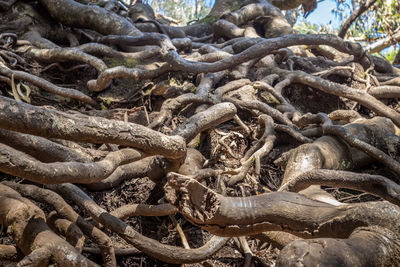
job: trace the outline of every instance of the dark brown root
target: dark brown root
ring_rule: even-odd
[[[74,201],[88,212],[91,216],[95,220],[122,237],[126,241],[145,253],[160,260],[170,263],[192,263],[201,261],[209,257],[218,251],[228,240],[228,238],[214,237],[204,245],[202,247],[194,249],[185,249],[162,244],[154,240],[141,235],[132,228],[117,218],[111,215],[101,208],[82,191],[77,187],[71,184],[64,184],[62,185],[50,186],[51,189],[58,191],[63,194],[70,196]]]
[[[46,219],[43,212],[30,201],[22,197],[14,190],[4,185],[0,185],[1,195],[0,199],[1,209],[0,224],[8,227],[17,245],[26,256],[20,262],[21,265],[30,264],[39,265],[48,264],[50,260],[60,265],[81,266],[99,266],[85,258],[73,247],[49,229],[46,223]],[[47,241],[52,240],[52,242]]]
[[[19,192],[26,197],[28,196],[39,202],[45,203],[53,207],[57,212],[61,216],[76,224],[82,231],[86,236],[90,238],[93,242],[99,246],[104,261],[104,265],[109,267],[116,266],[116,262],[114,248],[111,239],[104,233],[89,223],[83,218],[76,213],[71,206],[66,203],[63,198],[56,193],[50,190],[40,188],[36,186],[32,185],[25,185],[9,182],[2,182],[2,183],[15,190]]]
[[[302,237],[310,238],[323,237],[337,237],[344,238],[349,236],[359,226],[380,226],[396,231],[398,207],[387,202],[374,202],[336,206],[313,200],[297,194],[278,192],[241,198],[229,198],[218,194],[200,184],[193,179],[172,172],[168,176],[168,182],[165,188],[167,200],[180,211],[191,222],[215,234],[223,236],[231,236],[252,235],[266,231],[284,231]],[[377,209],[385,212],[376,213]]]
[[[114,143],[146,149],[149,153],[153,146],[153,151],[171,158],[182,157],[185,152],[184,144],[182,138],[178,137],[170,137],[151,130],[144,126],[105,119],[97,117],[90,117],[82,116],[81,118],[64,113],[56,111],[39,108],[26,104],[16,102],[7,98],[1,97],[0,100],[0,124],[2,128],[46,137],[89,142]]]
[[[363,174],[345,171],[316,169],[304,173],[284,184],[279,189],[279,191],[285,191],[298,192],[312,185],[320,185],[352,189],[362,191],[373,194],[399,206],[400,206],[400,200],[399,198],[400,188],[398,184],[385,177],[379,175]]]

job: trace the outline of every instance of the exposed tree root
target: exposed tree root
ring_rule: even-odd
[[[116,266],[116,262],[114,248],[109,237],[97,228],[89,223],[83,218],[76,213],[71,206],[66,203],[63,198],[56,193],[47,189],[43,189],[33,185],[23,185],[15,183],[9,182],[2,182],[6,185],[21,193],[22,195],[31,197],[35,200],[53,206],[59,215],[63,217],[76,224],[85,235],[90,238],[93,242],[99,246],[102,255],[106,266]]]
[[[9,245],[0,245],[0,260],[3,262],[16,262],[21,260],[23,256],[17,249],[15,246]]]
[[[8,69],[1,67],[0,70],[0,74],[11,78],[12,75],[14,75],[14,79],[23,80],[31,83],[50,92],[61,96],[68,97],[79,100],[86,103],[92,104],[92,105],[97,103],[94,100],[88,96],[74,89],[64,88],[55,85],[41,78],[31,74],[21,71],[12,71]]]
[[[298,192],[312,185],[321,185],[339,187],[352,189],[370,193],[380,197],[394,204],[399,205],[399,196],[400,188],[398,184],[385,177],[379,175],[361,174],[352,172],[331,170],[315,169],[316,170],[307,171],[279,187],[279,191],[285,191]]]
[[[242,254],[237,261],[245,266],[275,264],[279,266],[400,266],[400,185],[400,143],[399,70],[386,61],[368,54],[360,44],[345,41],[335,35],[297,34],[281,11],[302,5],[305,15],[316,7],[315,0],[217,1],[209,16],[201,23],[180,27],[164,25],[146,4],[140,3],[127,7],[117,0],[96,3],[92,1],[48,0],[22,2],[0,0],[0,171],[4,173],[0,183],[0,225],[8,230],[0,232],[0,261],[32,266],[130,266],[146,260],[146,264],[159,265],[159,261],[180,264],[209,261],[203,265],[231,260],[234,243]],[[260,252],[270,244],[281,251]],[[368,1],[355,16],[375,1]],[[205,231],[217,235],[210,238]],[[138,216],[158,217],[142,219]]]
[[[235,236],[255,234],[265,231],[284,231],[306,238],[327,236],[334,237],[347,237],[356,227],[377,225],[395,230],[398,223],[397,215],[399,211],[398,207],[387,202],[375,202],[345,205],[337,207],[307,198],[297,194],[278,192],[255,196],[240,198],[230,198],[220,195],[205,187],[193,179],[171,172],[168,177],[168,182],[165,188],[167,200],[180,211],[191,222],[215,234],[223,236]],[[370,214],[369,209],[384,209],[388,212],[382,212],[373,216],[364,216]]]
[[[323,266],[339,266],[385,266],[398,265],[399,261],[397,256],[399,252],[399,236],[393,232],[384,228],[376,227],[362,227],[358,228],[346,239],[340,239],[326,238],[294,241],[283,249],[277,262],[277,266],[292,266],[300,263],[304,266],[315,266],[315,264],[319,264]]]
[[[0,123],[2,128],[41,136],[45,137],[65,139],[80,141],[106,143],[115,143],[145,149],[150,153],[151,147],[159,154],[174,158],[183,156],[185,152],[185,148],[180,137],[169,137],[142,126],[131,123],[127,124],[123,122],[105,119],[98,117],[77,117],[61,112],[39,108],[26,104],[16,102],[1,96],[0,101],[0,108],[1,112]]]
[[[382,151],[374,146],[360,140],[356,137],[352,136],[350,132],[347,131],[344,127],[336,126],[324,126],[323,129],[325,134],[329,134],[339,136],[345,141],[352,146],[357,148],[384,164],[389,168],[399,175],[400,173],[400,163],[393,159]],[[392,133],[389,132],[388,135]]]
[[[174,214],[178,211],[174,207],[168,204],[163,204],[155,206],[139,204],[130,204],[121,207],[111,212],[110,214],[122,220],[130,217],[137,216],[165,216]]]
[[[94,163],[64,162],[44,163],[28,157],[23,153],[8,146],[0,143],[1,154],[0,168],[3,172],[22,177],[31,181],[44,184],[56,184],[71,181],[75,183],[92,183],[100,181],[111,175],[118,166],[132,162],[140,159],[144,156],[136,150],[130,149],[124,149],[110,153],[101,161]]]
[[[117,218],[111,215],[101,208],[82,191],[77,187],[71,184],[62,184],[64,185],[49,186],[50,188],[60,192],[61,194],[69,195],[73,200],[90,214],[93,219],[105,226],[119,235],[126,241],[145,253],[163,261],[170,263],[188,263],[197,262],[205,259],[217,252],[228,240],[227,238],[218,237],[214,237],[204,245],[202,247],[195,249],[187,249],[165,245],[144,236],[135,231],[134,229]]]
[[[0,223],[8,228],[18,246],[26,256],[18,263],[21,265],[31,265],[40,266],[47,265],[50,259],[56,263],[61,265],[82,266],[99,266],[85,258],[73,247],[49,229],[46,223],[46,219],[43,212],[30,201],[22,197],[15,191],[4,185],[0,185],[1,194],[0,199],[1,212]]]

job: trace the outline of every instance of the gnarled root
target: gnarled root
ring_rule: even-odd
[[[298,266],[298,263],[305,267],[317,266],[396,266],[400,264],[398,256],[400,252],[400,237],[398,233],[391,231],[387,229],[375,226],[369,227],[362,227],[355,229],[353,233],[346,239],[320,238],[321,239],[301,240],[295,241],[286,246],[281,252],[277,262],[277,266]]]
[[[46,223],[46,219],[44,213],[35,205],[27,199],[22,197],[14,190],[4,185],[0,184],[0,210],[1,208],[0,224],[7,227],[17,245],[26,256],[21,260],[20,265],[31,264],[38,266],[45,266],[51,261],[62,266],[64,265],[77,266],[99,266],[84,257],[72,246],[50,230]]]
[[[201,247],[194,249],[186,249],[163,244],[160,243],[155,240],[146,237],[137,232],[130,226],[126,224],[119,219],[111,215],[99,206],[82,191],[77,187],[71,184],[64,184],[60,185],[51,185],[50,188],[59,192],[63,195],[68,196],[74,200],[80,207],[85,209],[91,216],[95,220],[122,237],[126,241],[145,253],[160,260],[170,263],[192,263],[201,261],[208,258],[219,250],[228,240],[227,238],[218,237],[214,237]]]
[[[238,236],[260,233],[264,231],[285,231],[301,237],[348,237],[354,229],[360,226],[371,226],[376,225],[397,231],[395,227],[400,223],[397,218],[400,208],[387,202],[374,202],[336,206],[310,199],[298,194],[282,192],[277,192],[255,196],[231,198],[220,195],[205,187],[193,179],[176,173],[169,173],[168,182],[165,187],[166,199],[173,205],[191,222],[215,234],[223,236]]]

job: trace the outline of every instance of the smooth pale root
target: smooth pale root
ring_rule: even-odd
[[[75,116],[66,113],[37,107],[24,103],[19,103],[14,100],[0,96],[0,127],[6,129],[40,136],[50,138],[56,138],[80,142],[99,143],[112,143],[122,145],[129,146],[143,150],[149,155],[162,155],[168,158],[174,159],[184,157],[186,150],[186,144],[182,137],[178,136],[168,136],[141,125],[97,117],[92,117],[83,115]]]
[[[13,232],[13,239],[24,254],[30,256],[25,258],[19,263],[23,266],[34,263],[44,263],[46,266],[51,260],[56,264],[62,266],[100,266],[89,260],[83,256],[71,245],[52,231],[46,223],[46,217],[43,211],[37,207],[34,203],[23,197],[16,191],[5,185],[0,184],[0,224],[5,227],[9,227]]]
[[[394,239],[399,239],[397,228],[400,224],[398,217],[400,210],[398,206],[387,202],[377,202],[359,203],[336,206],[310,199],[300,194],[285,192],[276,192],[246,197],[226,197],[218,194],[189,177],[175,173],[169,173],[168,182],[165,187],[166,199],[174,206],[192,223],[214,234],[222,236],[235,236],[252,235],[267,231],[282,231],[306,238],[323,238],[327,237],[338,238],[348,238],[359,226],[384,228],[394,234]]]

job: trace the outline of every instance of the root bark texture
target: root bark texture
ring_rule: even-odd
[[[200,263],[204,265],[287,266],[400,266],[400,112],[400,71],[386,60],[372,56],[358,43],[350,42],[331,34],[297,34],[288,18],[281,12],[301,5],[306,15],[316,7],[316,0],[217,1],[207,17],[187,26],[172,26],[175,20],[155,14],[149,5],[136,0],[128,7],[120,1],[52,0],[26,1],[0,1],[0,261],[20,266],[119,266]],[[356,17],[375,1],[368,1],[356,12]],[[344,37],[352,17],[339,34]],[[235,253],[234,244],[243,254]]]

